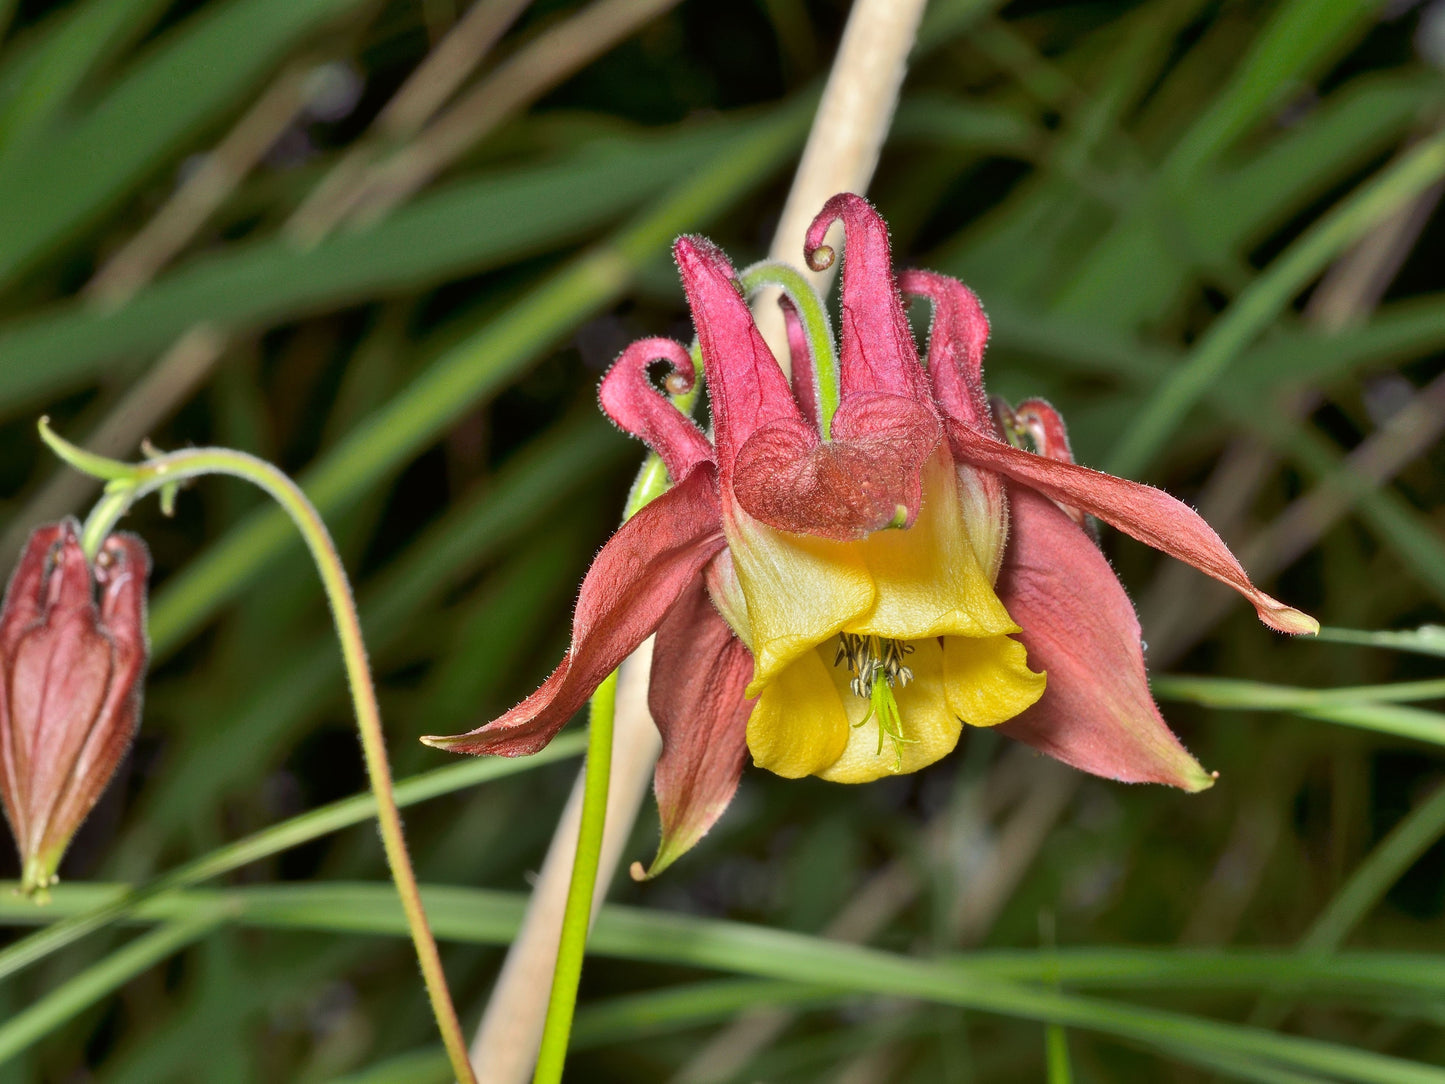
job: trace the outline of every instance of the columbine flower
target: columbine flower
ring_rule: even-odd
[[[44,897],[70,839],[98,799],[131,741],[140,714],[141,680],[147,657],[144,610],[149,559],[145,545],[134,535],[118,534],[106,539],[92,569],[81,548],[74,520],[38,528],[31,536],[6,591],[0,622],[0,793],[22,860],[22,891]]]
[[[957,281],[924,271],[893,275],[885,223],[862,198],[845,193],[830,200],[807,233],[808,262],[821,267],[833,258],[822,238],[837,219],[846,229],[836,410],[823,393],[830,359],[810,357],[796,308],[786,305],[795,373],[791,387],[759,333],[730,262],[705,238],[682,237],[674,249],[696,328],[710,396],[713,440],[671,406],[648,378],[650,364],[668,362],[672,390],[690,388],[694,371],[686,348],[666,339],[642,340],[626,350],[601,383],[603,409],[662,456],[674,486],[624,525],[601,551],[582,584],[568,655],[541,689],[508,713],[469,734],[424,740],[459,752],[523,755],[544,747],[609,673],[651,633],[657,632],[649,701],[664,743],[655,781],[664,832],[653,874],[687,850],[715,821],[734,793],[746,757],[779,774],[857,783],[924,767],[953,750],[963,725],[994,726],[1072,765],[1107,777],[1203,789],[1213,782],[1166,727],[1147,689],[1137,619],[1124,591],[1082,525],[1087,513],[1187,562],[1245,594],[1266,624],[1285,632],[1315,632],[1315,621],[1258,591],[1218,537],[1191,509],[1161,491],[1076,466],[1057,413],[1039,401],[992,411],[980,377],[988,324],[975,296]],[[921,365],[898,289],[933,304],[927,370]]]

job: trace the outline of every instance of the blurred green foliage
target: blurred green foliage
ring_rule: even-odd
[[[90,493],[40,451],[33,417],[123,456],[140,444],[228,443],[274,460],[308,484],[353,571],[400,776],[449,766],[414,738],[473,727],[531,690],[562,652],[575,583],[616,520],[640,451],[606,426],[592,400],[600,371],[632,337],[690,333],[667,247],[679,231],[707,231],[744,264],[764,253],[847,9],[840,0],[613,4],[635,21],[568,59],[556,43],[587,3],[536,0],[487,52],[424,64],[459,22],[504,5],[364,0],[8,0],[0,62],[0,478],[10,548],[39,520],[83,509]],[[1171,720],[1220,784],[1198,798],[1081,778],[980,731],[928,772],[854,789],[747,773],[735,806],[698,849],[654,884],[615,886],[584,976],[572,1075],[593,1081],[772,1080],[923,1081],[1437,1081],[1445,1079],[1445,817],[1439,635],[1285,641],[1138,545],[1106,535],[1103,544],[1139,603],[1154,670],[1214,676],[1160,680]],[[1196,502],[1273,592],[1342,629],[1401,629],[1439,621],[1444,600],[1445,218],[1437,210],[1445,128],[1445,4],[1347,0],[934,0],[871,196],[891,222],[899,259],[963,276],[992,316],[991,389],[1010,398],[1046,394],[1068,415],[1081,461],[1127,468]],[[446,1081],[365,800],[308,815],[363,788],[363,774],[321,594],[286,523],[238,485],[219,481],[182,494],[174,520],[148,505],[131,518],[155,552],[154,673],[134,755],[74,845],[52,911],[0,900],[0,917],[19,925],[95,912],[113,890],[73,882],[171,880],[126,921],[0,949],[0,1081]],[[575,769],[551,756],[419,780],[406,819],[465,1023],[474,1022]],[[628,855],[649,855],[655,826],[645,810]],[[451,104],[402,116],[420,88]]]

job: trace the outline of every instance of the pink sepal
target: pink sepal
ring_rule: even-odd
[[[1046,400],[1034,398],[1022,402],[1011,413],[1013,423],[1028,435],[1036,452],[1046,458],[1068,463],[1074,462],[1066,425],[1060,413]],[[1096,538],[1097,533],[1084,513],[1076,507],[1060,505],[1067,515]]]
[[[656,635],[648,703],[663,742],[654,782],[661,823],[661,839],[657,854],[644,876],[655,876],[698,842],[724,812],[736,791],[747,757],[746,726],[753,702],[743,695],[753,671],[751,654],[718,614],[700,577],[670,608]]]
[[[876,210],[861,196],[844,192],[830,198],[812,222],[805,238],[805,254],[811,267],[818,271],[832,263],[833,252],[823,241],[833,222],[842,219],[846,240],[840,313],[841,317],[839,365],[842,399],[859,392],[882,392],[917,400],[927,400],[927,382],[919,362],[912,333],[894,277],[887,226]]]
[[[899,281],[903,295],[927,298],[932,303],[933,313],[928,342],[928,370],[935,397],[945,414],[976,429],[993,431],[993,424],[982,376],[982,362],[991,326],[974,291],[955,279],[930,271],[911,269],[901,273]]]
[[[775,423],[758,429],[739,452],[734,468],[733,487],[737,501],[750,515],[778,529],[844,540],[859,539],[886,527],[912,525],[921,503],[921,467],[942,437],[935,413],[922,403],[886,393],[855,393],[845,399],[832,420],[833,441],[823,442],[816,431],[803,422]]]
[[[1119,781],[1165,783],[1193,792],[1207,788],[1214,781],[1184,748],[1161,717],[1148,688],[1138,623],[1133,607],[1109,565],[1092,541],[1055,504],[1024,486],[1010,486],[1013,533],[998,584],[999,597],[1019,625],[1031,668],[1047,671],[1043,698],[1022,714],[1000,726],[1000,731],[1080,770]]]
[[[951,420],[946,425],[956,460],[997,472],[1034,489],[1063,505],[1077,508],[1182,561],[1235,589],[1253,604],[1262,622],[1280,631],[1295,634],[1316,634],[1319,623],[1304,613],[1287,606],[1256,588],[1222,540],[1194,510],[1159,489],[1072,464],[1025,452]]]
[[[696,378],[690,354],[680,343],[666,338],[650,338],[635,342],[626,348],[604,377],[599,388],[599,399],[605,413],[622,429],[641,440],[661,457],[671,478],[684,478],[697,464],[712,460],[713,449],[702,432],[692,420],[680,412],[653,383],[648,369],[656,361],[667,361],[671,369],[668,380],[678,394],[691,390]]]
[[[705,564],[724,547],[716,475],[712,464],[702,464],[673,488],[639,511],[612,536],[594,561],[583,581],[573,622],[572,643],[564,660],[538,691],[503,716],[475,730],[461,735],[423,737],[426,744],[456,752],[516,756],[528,755],[542,749],[590,697],[602,680],[654,631],[677,598],[697,580]]]
[[[1019,425],[1027,432],[1038,453],[1046,458],[1068,463],[1074,462],[1066,425],[1058,411],[1047,400],[1032,398],[1019,403],[1014,412],[1014,416]]]
[[[739,286],[736,273],[724,253],[704,237],[683,236],[673,245],[675,254],[705,363],[714,429],[716,456],[723,487],[731,485],[732,462],[741,446],[758,428],[772,422],[801,422],[801,416],[786,377],[757,328]]]

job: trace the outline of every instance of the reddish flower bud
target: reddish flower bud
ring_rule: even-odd
[[[43,899],[72,836],[99,798],[131,741],[139,718],[143,672],[146,666],[145,603],[149,558],[145,545],[135,535],[115,534],[105,541],[92,569],[81,548],[78,524],[70,520],[35,530],[9,583],[0,615],[0,795],[22,859],[22,891]]]

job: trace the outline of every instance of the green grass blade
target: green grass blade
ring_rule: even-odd
[[[1182,950],[1175,948],[1059,948],[1046,950],[990,950],[908,963],[960,985],[1058,982],[1068,988],[1251,992],[1279,984],[1320,996],[1380,997],[1388,994],[1432,1001],[1445,994],[1445,968],[1438,957],[1422,953],[1344,952],[1326,959],[1298,954],[1294,949]],[[770,952],[799,955],[813,968],[832,951],[869,954],[875,952],[793,933],[732,922],[611,904],[602,909],[592,947],[597,954],[752,974]],[[172,921],[220,899],[239,900],[236,921],[259,926],[405,936],[403,920],[386,884],[321,883],[249,887],[223,893],[194,888],[144,900],[126,922]],[[511,892],[431,885],[425,893],[441,939],[476,944],[508,944],[526,908],[526,897]],[[0,924],[38,925],[87,911],[126,890],[122,885],[76,882],[56,885],[51,904],[43,909],[16,897],[0,895]],[[830,973],[824,980],[795,979],[841,991],[873,989]]]
[[[1055,1024],[1047,1024],[1045,1030],[1046,1078],[1048,1084],[1072,1084],[1073,1076],[1069,1053],[1067,1035],[1065,1029]]]
[[[188,917],[164,925],[136,939],[70,979],[0,1025],[0,1063],[6,1062],[57,1027],[136,976],[209,933],[225,919],[225,908],[201,909]]]
[[[0,111],[0,152],[9,155],[43,133],[94,69],[128,40],[145,32],[166,6],[164,0],[93,0],[53,14],[54,28],[37,28],[42,39],[21,59],[22,70],[14,85],[6,86]]]
[[[1336,1084],[1337,1077],[1301,1072],[1263,1063],[1256,1059],[1207,1048],[1198,1048],[1194,1054],[1196,1063],[1213,1069],[1232,1078],[1251,1082],[1255,1084]]]
[[[1330,696],[1330,692],[1212,678],[1163,676],[1153,679],[1152,688],[1161,699],[1183,701],[1229,710],[1289,711],[1305,717],[1437,745],[1445,745],[1445,714],[1389,703],[1371,701],[1366,699]],[[1418,691],[1419,686],[1433,687],[1434,683],[1409,683],[1405,691]]]
[[[1320,641],[1368,646],[1445,657],[1445,625],[1425,625],[1413,630],[1356,630],[1341,628],[1323,627],[1316,638]]]
[[[97,930],[129,917],[146,901],[191,886],[343,828],[366,821],[375,814],[375,800],[370,794],[361,794],[312,811],[221,848],[135,889],[113,889],[92,895],[93,904],[0,951],[0,978],[6,977]],[[402,808],[448,793],[578,755],[585,746],[585,735],[566,735],[557,737],[547,749],[526,759],[489,758],[466,761],[399,782],[395,789],[397,805]]]
[[[1239,354],[1327,264],[1377,222],[1445,175],[1445,134],[1421,143],[1317,221],[1258,277],[1211,326],[1183,366],[1168,377],[1147,402],[1108,460],[1108,471],[1129,477],[1140,473],[1176,431],[1194,405],[1216,384]]]
[[[1138,1006],[1067,995],[998,978],[988,981],[953,962],[920,960],[782,931],[649,911],[606,907],[592,943],[595,953],[832,987],[861,994],[922,999],[952,1006],[1098,1032],[1190,1060],[1201,1049],[1276,1063],[1279,1067],[1320,1072],[1360,1084],[1445,1084],[1445,1070],[1364,1050]],[[312,884],[237,890],[176,892],[148,901],[138,913],[146,918],[166,920],[225,903],[236,909],[236,920],[244,925],[404,936],[404,917],[389,885]],[[432,887],[423,891],[437,937],[507,943],[520,923],[526,900],[519,896],[482,890]],[[1053,949],[1040,954],[1041,975],[1066,981],[1066,953]],[[115,888],[107,886],[73,887],[55,894],[55,909]],[[17,914],[15,904],[0,900],[0,918]]]
[[[1387,304],[1378,309],[1363,326],[1332,333],[1300,325],[1275,328],[1266,339],[1245,353],[1231,371],[1230,380],[1217,391],[1239,402],[1258,401],[1303,382],[1326,385],[1424,357],[1445,348],[1445,298],[1435,293]]]
[[[1171,153],[1163,169],[1171,181],[1178,182],[1194,177],[1204,166],[1224,153],[1236,140],[1272,110],[1283,105],[1283,95],[1294,92],[1299,80],[1318,70],[1371,25],[1378,16],[1374,4],[1352,0],[1290,0],[1280,5],[1224,88]]]
[[[1445,834],[1445,786],[1442,786],[1397,824],[1358,866],[1301,940],[1299,950],[1305,953],[1327,953],[1335,951],[1404,873]]]
[[[854,999],[826,989],[784,982],[731,980],[618,997],[580,1007],[571,1047],[576,1050],[635,1041],[727,1019],[739,1012],[762,1006],[783,1005],[794,1008],[824,1008]],[[413,1052],[333,1084],[443,1084],[450,1079],[445,1053],[440,1049]],[[1336,1078],[1277,1068],[1252,1059],[1201,1047],[1192,1049],[1190,1060],[1238,1079],[1265,1084],[1332,1084]],[[1051,1025],[1046,1033],[1062,1035],[1063,1030]],[[1049,1061],[1050,1073],[1057,1063]]]
[[[1406,71],[1358,79],[1337,90],[1298,123],[1282,131],[1251,159],[1216,168],[1209,183],[1190,186],[1180,204],[1190,221],[1189,236],[1202,246],[1205,260],[1234,259],[1314,199],[1327,195],[1330,187],[1389,151],[1410,133],[1422,111],[1441,99],[1442,88],[1436,76]]]
[[[1232,679],[1175,675],[1160,675],[1153,678],[1156,693],[1166,698],[1185,699],[1211,707],[1266,710],[1299,710],[1365,702],[1393,703],[1445,698],[1445,679],[1430,679],[1412,682],[1317,689]]]
[[[238,104],[263,76],[303,38],[357,6],[360,0],[230,0],[191,17],[142,58],[96,107],[67,129],[36,144],[28,152],[0,161],[0,285],[8,284],[61,243],[86,229],[145,177],[176,156],[201,129]]]
[[[276,237],[230,246],[170,273],[119,309],[105,311],[85,302],[71,302],[51,311],[0,325],[0,351],[8,362],[0,371],[0,410],[14,411],[98,377],[108,364],[159,351],[199,320],[239,333],[393,293],[420,290],[462,275],[485,271],[583,239],[692,171],[697,158],[737,135],[735,123],[683,131],[664,139],[628,141],[614,148],[587,147],[586,153],[557,164],[510,169],[426,195],[366,230],[341,232],[309,250],[299,250],[288,237]]]

